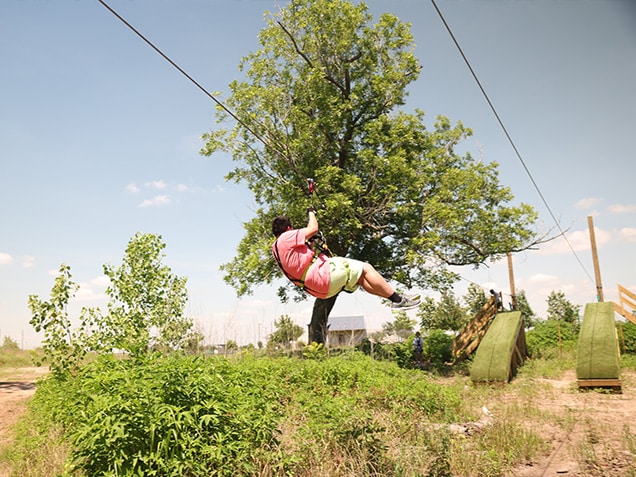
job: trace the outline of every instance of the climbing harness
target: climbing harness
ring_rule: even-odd
[[[280,269],[287,278],[295,285],[300,287],[304,290],[309,292],[313,291],[305,285],[305,280],[309,270],[318,258],[321,253],[317,248],[313,248],[314,254],[310,262],[306,267],[300,279],[294,277],[289,274],[286,270],[283,265],[280,257],[280,253],[278,249],[278,237],[272,246],[274,247],[273,254],[275,259]]]

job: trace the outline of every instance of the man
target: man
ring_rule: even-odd
[[[423,343],[421,335],[419,331],[415,332],[415,337],[413,341],[414,355],[415,366],[421,366],[423,357]]]
[[[397,310],[407,310],[417,307],[420,303],[419,296],[404,297],[397,293],[375,269],[371,264],[357,260],[340,257],[330,257],[309,246],[306,242],[320,231],[314,210],[312,206],[308,211],[308,222],[306,228],[294,229],[288,217],[282,216],[275,218],[272,224],[272,232],[277,237],[272,246],[272,252],[280,268],[290,281],[306,290],[312,296],[323,299],[333,297],[342,291],[353,292],[360,286],[369,293],[390,300],[392,309]]]

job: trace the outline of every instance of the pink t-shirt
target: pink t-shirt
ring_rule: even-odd
[[[305,240],[306,239],[304,229],[294,229],[282,233],[277,239],[271,247],[275,257],[278,256],[281,263],[286,273],[291,277],[299,281],[302,277],[314,256],[314,251],[306,245]],[[316,297],[321,298],[326,298],[329,289],[330,279],[330,266],[327,257],[323,254],[319,254],[316,259],[307,272],[304,283],[307,292]]]

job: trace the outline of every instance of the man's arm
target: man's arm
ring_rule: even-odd
[[[308,239],[315,235],[319,230],[319,226],[314,211],[310,210],[308,213],[308,221],[307,225],[304,230],[306,239]]]

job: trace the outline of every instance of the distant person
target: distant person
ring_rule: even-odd
[[[414,338],[413,343],[414,363],[415,361],[416,366],[421,366],[423,363],[423,341],[421,335],[419,331],[417,331]]]
[[[496,310],[499,311],[503,311],[502,295],[501,292],[497,293],[494,289],[490,289],[490,294],[494,297],[495,301]]]
[[[369,293],[390,300],[392,309],[397,310],[408,310],[420,305],[420,296],[405,297],[397,293],[371,264],[357,260],[341,257],[331,257],[308,245],[308,241],[320,232],[314,208],[310,207],[308,211],[308,222],[305,228],[293,229],[289,216],[278,216],[272,222],[272,231],[276,238],[272,246],[272,252],[281,270],[288,279],[315,297],[323,299],[330,298],[343,291],[354,292],[360,286]]]

